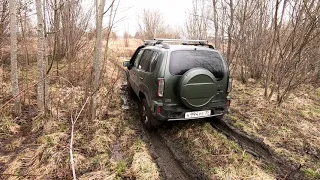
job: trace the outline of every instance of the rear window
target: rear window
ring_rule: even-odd
[[[178,50],[180,51],[175,51],[171,52],[170,62],[170,66],[169,69],[171,74],[174,75],[182,75],[187,71],[193,68],[198,68],[196,67],[204,68],[210,71],[215,77],[219,79],[224,77],[224,68],[222,60],[220,56],[217,52],[212,51],[200,50]]]

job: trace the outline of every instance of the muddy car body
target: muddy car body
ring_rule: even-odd
[[[170,121],[196,119],[200,118],[211,117],[221,118],[226,112],[230,103],[228,94],[231,89],[231,83],[227,63],[218,51],[204,41],[197,40],[193,41],[188,41],[170,40],[156,39],[152,41],[146,41],[145,45],[139,47],[130,60],[124,62],[124,66],[128,68],[128,83],[134,94],[138,96],[141,101],[142,121],[148,129],[158,124],[162,121]],[[170,45],[165,42],[174,42],[176,45]]]

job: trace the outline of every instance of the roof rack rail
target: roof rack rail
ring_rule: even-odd
[[[161,46],[161,47],[166,49],[170,49],[170,48],[169,44],[165,43],[161,42],[163,41],[153,40],[144,40],[145,45],[148,46]]]
[[[163,45],[162,47],[167,49],[171,48],[170,47],[168,43],[173,43],[184,45],[204,46],[207,46],[212,49],[216,49],[211,45],[207,43],[209,42],[206,40],[195,40],[177,39],[169,39],[155,38],[152,40],[144,40],[146,46],[148,45],[150,46]]]
[[[182,43],[180,44],[187,43],[192,43],[196,44],[194,43],[204,44],[208,44],[208,41],[206,40],[196,40],[180,39],[168,39],[156,38],[153,40],[158,41],[164,42],[169,43],[167,42],[172,43]]]

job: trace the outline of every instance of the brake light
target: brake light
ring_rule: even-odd
[[[163,97],[164,91],[164,84],[165,86],[164,78],[158,78],[158,82],[157,83],[158,87],[157,94],[158,97]]]
[[[228,93],[231,92],[232,88],[232,78],[229,77],[228,82],[228,86],[227,91]]]
[[[232,100],[228,100],[227,103],[227,107],[230,107],[231,101]]]

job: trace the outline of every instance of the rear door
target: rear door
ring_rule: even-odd
[[[139,90],[144,93],[147,99],[148,103],[149,103],[151,98],[156,95],[156,89],[157,87],[155,79],[156,78],[154,73],[153,73],[157,64],[157,62],[158,58],[160,54],[161,53],[154,50],[148,49],[146,49],[143,54],[139,65],[140,69],[137,73],[138,82]]]
[[[221,56],[218,52],[210,50],[202,50],[191,49],[187,50],[181,50],[171,51],[169,59],[169,63],[167,63],[165,85],[164,103],[173,107],[176,106],[180,106],[183,104],[178,92],[181,78],[185,73],[191,69],[196,68],[202,68],[206,69],[211,72],[214,76],[216,80],[216,87],[217,93],[211,100],[212,103],[226,101],[226,97],[227,73],[226,65]],[[189,93],[195,100],[203,97],[207,93],[202,91],[207,88],[196,87],[200,91],[190,92]],[[192,83],[197,86],[205,83],[202,78]]]

